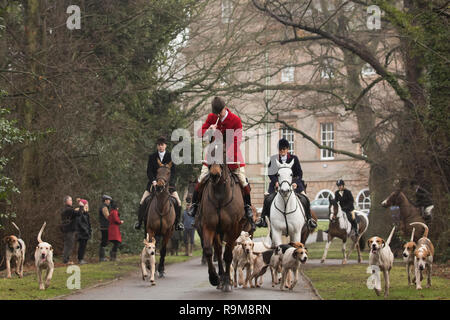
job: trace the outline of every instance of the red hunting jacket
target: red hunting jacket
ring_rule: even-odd
[[[227,161],[240,162],[240,164],[228,164],[229,168],[232,170],[245,166],[245,162],[240,149],[240,144],[242,141],[242,125],[241,120],[238,116],[234,114],[227,108],[228,114],[224,121],[219,120],[217,124],[217,128],[222,134],[224,144],[227,148]],[[203,137],[205,133],[211,125],[216,124],[218,117],[216,114],[210,113],[207,118],[201,129],[198,133],[199,136]],[[230,129],[234,130],[234,139],[233,143],[227,144],[226,141],[226,129]],[[205,162],[204,165],[208,165]]]
[[[119,217],[119,214],[117,210],[111,210],[108,218],[109,220],[108,239],[109,241],[114,240],[118,240],[116,241],[122,242],[122,239],[120,231],[120,227],[121,221]]]

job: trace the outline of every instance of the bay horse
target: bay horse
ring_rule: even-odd
[[[355,215],[362,218],[358,224],[358,237],[355,237],[355,233],[352,230],[351,224],[348,220],[345,212],[341,208],[337,201],[330,196],[329,199],[329,226],[328,237],[324,252],[320,263],[324,263],[326,258],[329,247],[335,237],[342,239],[343,244],[342,248],[343,258],[342,264],[346,264],[349,257],[356,246],[358,257],[358,263],[362,263],[361,253],[361,249],[364,245],[363,235],[368,230],[369,221],[367,217],[363,212],[355,211]],[[346,242],[348,237],[352,240],[353,244],[348,254],[346,254]]]
[[[160,260],[158,266],[159,277],[161,278],[165,276],[164,268],[164,264],[166,253],[168,243],[174,231],[175,213],[174,205],[170,200],[169,187],[168,185],[170,178],[172,163],[173,162],[163,165],[158,158],[157,162],[158,166],[156,180],[155,194],[151,201],[146,208],[147,212],[147,219],[146,228],[148,236],[151,239],[157,236],[162,236],[160,255]]]
[[[240,184],[235,180],[227,164],[222,164],[212,163],[209,169],[209,178],[204,187],[197,217],[198,219],[199,230],[202,236],[203,251],[208,263],[209,282],[224,292],[228,292],[232,291],[230,267],[232,262],[232,252],[236,241],[244,227],[246,220],[244,216],[244,203]],[[213,248],[218,263],[219,275],[217,272],[213,262]],[[226,242],[224,255],[222,259],[222,241]],[[223,260],[225,263],[225,269],[224,271]]]
[[[400,229],[404,237],[408,237],[411,234],[413,227],[409,224],[413,222],[418,222],[425,223],[425,222],[421,214],[421,210],[413,205],[408,199],[404,193],[399,190],[392,192],[384,201],[380,202],[383,207],[388,208],[392,206],[398,206],[400,209]],[[416,225],[416,231],[414,237],[414,241],[417,242],[425,230],[421,225]]]

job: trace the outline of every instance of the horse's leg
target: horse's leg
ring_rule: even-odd
[[[206,229],[205,227],[203,230],[203,252],[207,261],[208,265],[209,280],[211,285],[215,286],[219,285],[219,278],[212,260],[213,252],[213,248],[212,248],[214,237],[214,232]]]
[[[326,259],[327,253],[331,244],[331,243],[333,239],[333,237],[329,235],[327,241],[323,255],[321,261],[321,263],[324,263]]]
[[[346,241],[347,240],[343,241],[342,250],[343,255],[343,259],[342,264],[346,264],[347,263],[346,250]]]
[[[217,258],[217,263],[218,265],[220,282],[218,286],[217,285],[217,289],[222,289],[222,284],[223,286],[222,279],[224,272],[222,256],[222,244],[220,239],[220,235],[216,234],[214,238],[214,253]]]
[[[351,241],[353,242],[351,247],[347,255],[346,256],[345,260],[349,259],[351,254],[355,248],[357,243],[358,243],[359,239],[359,236],[356,241],[357,242]]]
[[[158,269],[159,277],[161,278],[165,276],[164,268],[165,258],[167,250],[167,245],[172,235],[172,231],[168,231],[168,232],[164,234],[163,240],[161,246],[160,257],[160,261],[158,265]]]
[[[232,253],[235,240],[236,239],[229,239],[225,247],[224,257],[225,267],[225,272],[223,275],[223,286],[222,291],[227,292],[231,292],[232,290],[231,280],[230,275],[230,268],[233,256]]]

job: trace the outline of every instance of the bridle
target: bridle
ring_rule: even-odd
[[[292,213],[296,211],[298,206],[297,200],[296,203],[295,209],[289,212],[286,212],[287,202],[288,204],[289,200],[293,193],[292,184],[292,182],[287,181],[289,180],[284,180],[280,182],[279,183],[279,191],[281,194],[281,188],[283,184],[283,183],[287,183],[289,187],[289,193],[286,200],[285,201],[285,197],[283,195],[282,197],[284,204],[285,210],[283,210],[279,209],[276,205],[276,202],[274,202],[274,207],[280,212],[284,215],[287,215]],[[277,177],[281,177],[280,176],[278,172],[282,169],[287,169],[284,167],[277,169]],[[291,177],[292,175],[292,170],[291,172]]]

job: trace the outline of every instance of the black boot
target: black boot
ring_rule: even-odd
[[[183,223],[180,222],[181,208],[181,206],[179,206],[177,201],[175,199],[174,207],[175,205],[175,212],[176,216],[175,221],[175,230],[179,231],[183,231],[184,230],[184,226]]]
[[[137,231],[138,230],[141,228],[142,223],[144,219],[146,204],[145,200],[143,203],[139,205],[138,214],[138,223],[137,221],[134,227]]]
[[[308,197],[303,194],[299,193],[301,194],[297,194],[305,210],[306,217],[308,225],[310,229],[315,229],[317,226],[316,220],[312,219],[310,208],[310,203]]]
[[[191,208],[188,210],[187,214],[192,217],[195,217],[197,210],[199,206],[200,198],[200,183],[197,183],[193,193],[192,200]]]
[[[265,195],[263,206],[263,208],[260,220],[258,224],[257,223],[257,227],[267,227],[267,224],[265,218],[268,215],[270,220],[270,208],[276,193],[274,192],[270,194],[266,196]]]
[[[101,262],[106,261],[105,254],[105,249],[104,247],[100,247],[99,250],[99,261]]]
[[[256,226],[253,220],[253,212],[251,206],[251,204],[250,189],[248,184],[244,189],[244,198],[243,196],[244,204],[245,216],[250,224],[251,228],[251,229],[249,233],[253,233],[256,229]]]
[[[357,219],[353,220],[352,218],[351,223],[353,231],[354,230],[356,238],[357,237],[359,236],[358,227],[356,220]]]

